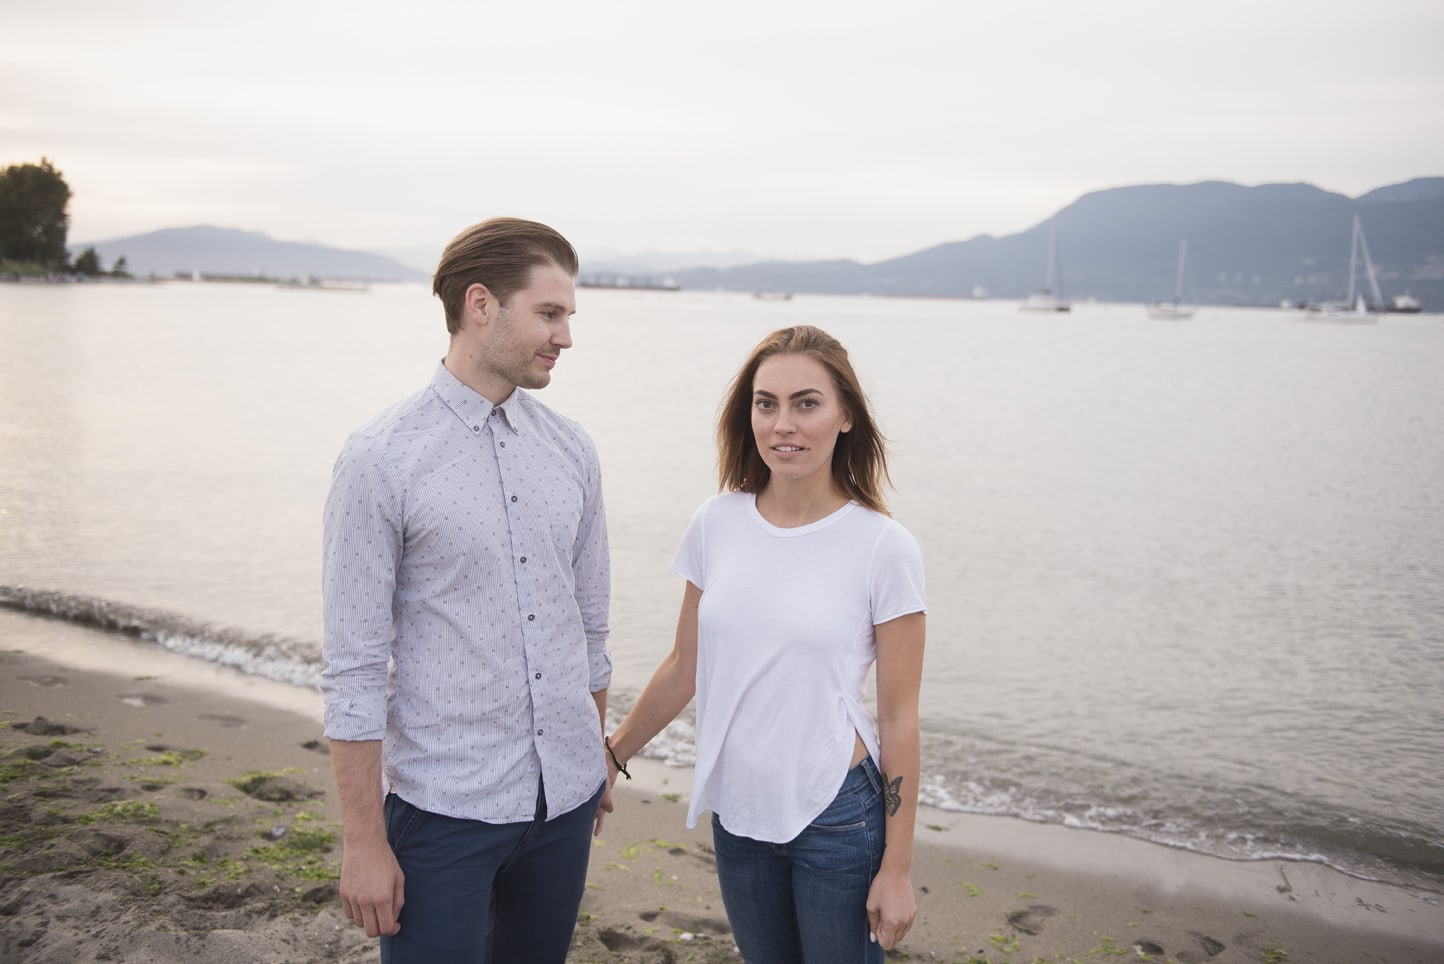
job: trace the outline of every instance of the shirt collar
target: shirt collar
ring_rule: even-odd
[[[493,406],[491,402],[458,380],[443,363],[438,363],[430,387],[448,408],[473,432],[478,432],[488,419],[494,416],[514,434],[522,434],[531,424],[530,410],[531,400],[530,395],[518,386],[500,406]]]

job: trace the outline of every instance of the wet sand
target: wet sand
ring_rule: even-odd
[[[320,696],[167,654],[154,645],[110,638],[70,625],[0,610],[0,961],[238,962],[376,961],[378,949],[341,916],[334,883],[339,864],[339,814],[320,725]],[[987,964],[1150,959],[1183,963],[1425,964],[1444,960],[1444,914],[1439,895],[1355,880],[1317,865],[1279,862],[1230,862],[1112,835],[922,809],[913,877],[918,893],[918,923],[891,959]],[[690,773],[638,759],[635,780],[618,788],[616,810],[595,846],[570,961],[738,961],[718,890],[708,831],[684,828]]]

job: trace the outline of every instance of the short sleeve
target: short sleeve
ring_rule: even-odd
[[[706,520],[715,498],[703,502],[694,513],[685,532],[671,565],[672,571],[701,589],[706,590],[706,555],[705,536]]]
[[[890,521],[876,544],[869,574],[869,588],[874,626],[911,613],[925,612],[927,607],[925,574],[922,552],[916,540],[909,531],[898,523]]]

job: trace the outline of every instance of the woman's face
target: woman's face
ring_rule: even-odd
[[[800,480],[822,473],[830,478],[832,458],[838,435],[851,429],[852,423],[842,404],[835,384],[829,372],[820,362],[806,354],[776,354],[763,360],[756,371],[753,382],[751,425],[758,452],[776,480]]]

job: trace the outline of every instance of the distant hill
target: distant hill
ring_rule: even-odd
[[[140,235],[68,245],[73,256],[88,247],[95,247],[105,268],[111,268],[118,257],[125,256],[128,270],[139,278],[153,275],[166,278],[196,272],[205,274],[260,275],[282,279],[362,280],[367,281],[425,281],[429,274],[382,255],[336,248],[312,243],[278,241],[265,234],[218,227],[198,226],[164,229]]]
[[[618,256],[606,254],[584,260],[584,273],[603,268],[661,274],[686,289],[907,296],[968,297],[979,287],[995,298],[1020,298],[1044,284],[1049,232],[1055,232],[1062,293],[1075,300],[1147,302],[1172,296],[1179,238],[1188,239],[1185,298],[1206,305],[1262,305],[1341,298],[1347,288],[1352,217],[1359,215],[1385,298],[1409,292],[1432,311],[1444,311],[1444,177],[1426,177],[1376,189],[1354,199],[1306,184],[1275,184],[1250,187],[1216,181],[1185,185],[1139,185],[1091,192],[1027,231],[1003,237],[983,235],[869,265],[851,260],[735,263],[743,252]],[[169,277],[195,272],[328,280],[427,281],[439,249],[395,249],[394,256],[275,240],[264,234],[216,227],[190,227],[69,246],[73,254],[94,245],[107,269],[123,254],[133,275]]]
[[[1341,297],[1347,288],[1352,217],[1359,214],[1385,298],[1408,291],[1423,301],[1427,310],[1444,310],[1444,178],[1432,177],[1380,188],[1353,200],[1303,183],[1247,187],[1226,182],[1133,186],[1088,193],[1041,224],[1018,234],[997,238],[985,235],[869,265],[850,261],[761,263],[722,269],[695,269],[673,272],[683,288],[911,296],[967,297],[979,286],[994,297],[1021,298],[1044,283],[1049,231],[1055,229],[1062,290],[1069,298],[1137,302],[1165,299],[1172,295],[1179,238],[1188,239],[1187,299],[1206,304],[1264,305]]]

